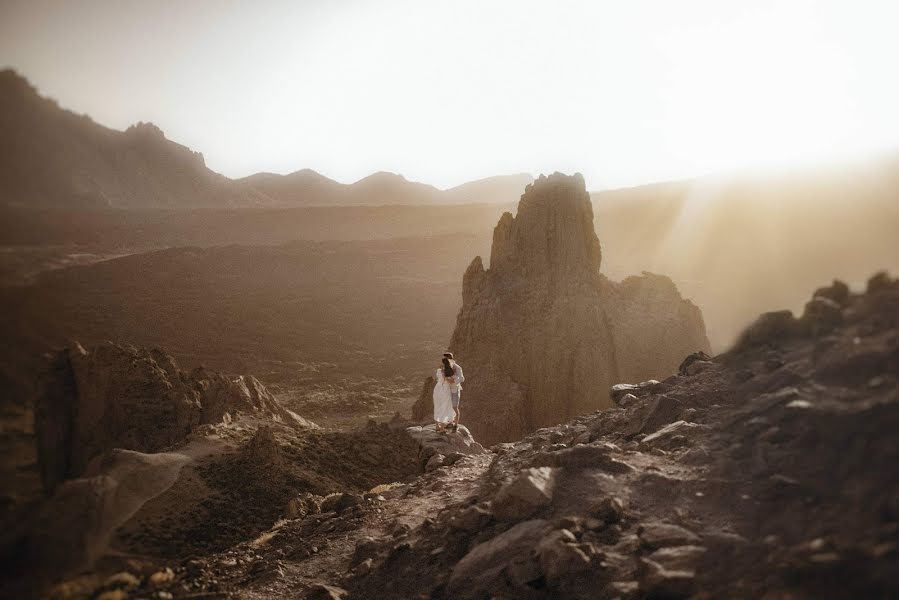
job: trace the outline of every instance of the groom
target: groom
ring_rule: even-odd
[[[457,431],[460,418],[460,397],[462,388],[461,383],[465,380],[461,366],[455,361],[451,352],[447,351],[443,355],[444,358],[448,359],[455,375],[446,379],[450,389],[452,406],[454,411],[454,418],[452,426],[453,432]]]

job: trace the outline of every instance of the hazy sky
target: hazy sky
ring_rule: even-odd
[[[443,187],[488,175],[517,172],[581,171],[594,189],[746,167],[789,164],[899,150],[899,1],[637,0],[596,2],[456,0],[277,2],[84,0],[59,2],[0,0],[0,64],[18,69],[44,93],[108,126],[121,129],[141,119],[156,122],[172,139],[203,152],[210,167],[234,178],[262,170],[284,173],[309,167],[345,183],[382,169]]]

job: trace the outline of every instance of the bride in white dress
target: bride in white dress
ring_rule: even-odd
[[[439,432],[443,431],[454,420],[450,388],[445,376],[443,366],[436,371],[435,378],[436,382],[433,393],[435,429]]]

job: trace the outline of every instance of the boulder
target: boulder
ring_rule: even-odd
[[[661,394],[652,397],[646,401],[630,416],[628,421],[623,429],[623,433],[628,436],[640,433],[653,433],[662,427],[680,419],[681,414],[684,410],[683,402],[673,397]]]
[[[437,432],[434,424],[423,426],[413,426],[405,428],[406,434],[418,444],[419,458],[425,470],[433,470],[447,464],[454,464],[463,456],[484,454],[488,452],[482,445],[475,440],[467,427],[460,424],[457,431],[446,431],[442,433]],[[433,457],[440,455],[439,460]]]
[[[534,549],[550,529],[550,525],[544,520],[536,519],[519,523],[508,530],[472,548],[455,566],[447,584],[447,596],[460,599],[491,597],[508,591],[501,572],[513,572],[519,575],[512,580],[526,580],[529,575],[534,577],[536,559],[533,555]]]
[[[612,402],[617,405],[621,405],[621,400],[627,395],[632,395],[638,397],[642,397],[653,393],[658,390],[661,386],[660,382],[655,380],[648,380],[637,384],[633,384],[621,383],[613,385],[610,389],[609,396]]]
[[[701,361],[710,361],[711,357],[703,351],[698,351],[687,356],[681,363],[678,368],[678,375],[685,376],[691,374],[686,371],[694,362]]]
[[[536,467],[522,470],[513,480],[502,487],[493,500],[493,513],[499,520],[514,521],[525,519],[551,503],[555,484],[555,469],[548,467]]]

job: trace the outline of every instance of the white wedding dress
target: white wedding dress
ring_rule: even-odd
[[[445,377],[442,369],[437,369],[435,376],[436,382],[433,393],[434,413],[434,420],[439,423],[451,423],[454,418],[454,413],[452,405],[450,389]]]

